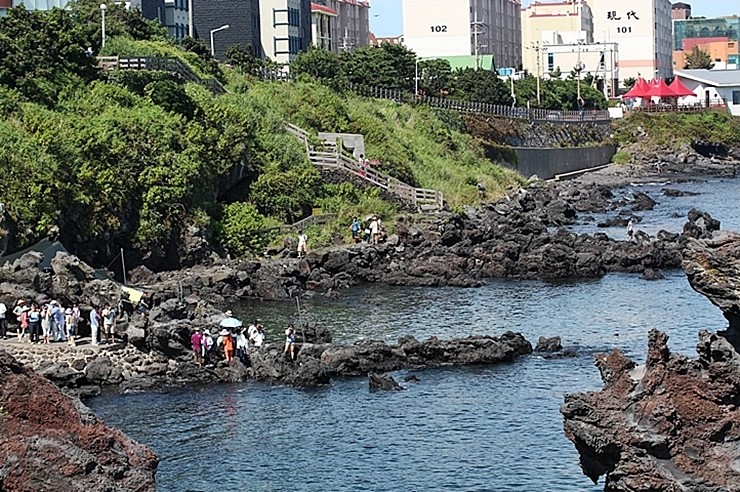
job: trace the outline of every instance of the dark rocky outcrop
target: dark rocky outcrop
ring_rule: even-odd
[[[712,235],[706,231],[698,233],[700,237],[710,234],[709,238],[702,240],[693,240],[688,243],[684,253],[683,268],[687,275],[691,286],[698,292],[704,295],[716,306],[721,309],[723,314],[728,321],[728,329],[724,332],[720,332],[740,351],[740,234],[732,232],[720,232]]]
[[[560,336],[556,336],[549,338],[543,337],[539,337],[538,342],[534,350],[536,352],[554,352],[559,351],[563,349]]]
[[[389,391],[400,391],[405,389],[397,383],[394,378],[387,374],[383,374],[369,373],[368,376],[369,389],[372,391],[376,390]]]
[[[156,491],[155,476],[158,460],[151,450],[133,441],[117,430],[106,426],[78,401],[67,397],[43,377],[23,367],[4,351],[0,351],[0,490],[8,492],[55,491],[70,491],[74,490],[136,492]]]

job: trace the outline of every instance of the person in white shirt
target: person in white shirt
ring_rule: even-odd
[[[7,311],[7,307],[4,303],[0,302],[0,336],[3,340],[7,339],[7,323],[6,319]]]
[[[99,343],[98,342],[99,328],[101,319],[97,310],[93,305],[89,318],[91,330],[91,344],[96,347]]]
[[[305,257],[307,250],[307,236],[302,229],[299,230],[298,243],[297,250],[298,258]]]

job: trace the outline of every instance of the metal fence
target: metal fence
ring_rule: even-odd
[[[98,57],[98,67],[104,70],[113,70],[117,69],[128,70],[146,70],[170,72],[177,75],[186,81],[200,84],[215,94],[223,94],[227,92],[221,83],[217,80],[213,78],[204,78],[195,73],[187,64],[183,63],[180,59],[172,57],[150,57]]]

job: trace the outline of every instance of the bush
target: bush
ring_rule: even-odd
[[[267,218],[260,214],[255,206],[247,203],[237,202],[222,207],[221,217],[217,225],[217,239],[222,248],[233,256],[242,256],[248,252],[257,252],[264,248],[269,242],[270,237],[269,233],[260,230],[277,226],[278,222],[272,219]]]

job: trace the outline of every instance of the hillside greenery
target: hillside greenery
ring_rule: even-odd
[[[121,246],[165,255],[190,226],[204,231],[214,246],[235,256],[261,251],[273,238],[257,231],[296,221],[317,208],[339,215],[336,222],[310,232],[312,248],[348,234],[350,217],[380,213],[389,225],[397,210],[373,189],[358,189],[350,184],[324,185],[317,170],[309,163],[303,145],[283,129],[287,120],[313,131],[339,131],[365,134],[369,159],[378,159],[380,169],[412,184],[442,190],[453,209],[480,202],[477,184],[483,182],[491,198],[522,179],[485,159],[479,143],[462,132],[457,118],[425,108],[372,100],[338,92],[311,78],[288,84],[261,82],[240,71],[219,67],[199,41],[185,40],[180,47],[165,39],[162,30],[113,7],[108,11],[112,36],[101,51],[93,4],[81,3],[70,10],[32,11],[13,9],[0,22],[0,76],[0,178],[13,249],[24,247],[50,234],[60,237],[67,247],[99,265],[110,260]],[[97,71],[90,49],[102,55],[141,55],[178,57],[199,75],[224,80],[230,92],[218,97],[201,87],[159,72]]]
[[[729,146],[740,146],[740,118],[734,117],[726,111],[712,111],[708,112],[684,113],[675,112],[657,113],[635,112],[620,120],[614,120],[614,140],[620,147],[625,148],[632,146],[657,148],[662,147],[677,149],[694,141],[699,140],[722,142]]]

